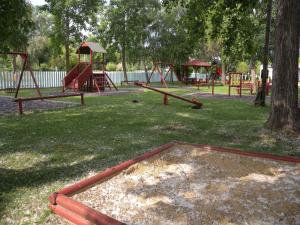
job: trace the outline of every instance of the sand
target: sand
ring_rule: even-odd
[[[184,225],[191,224],[262,224],[300,224],[300,164],[291,163],[244,156],[228,153],[213,152],[207,149],[182,145],[177,145],[169,150],[155,157],[132,166],[116,176],[81,193],[77,194],[73,198],[99,211],[127,224],[154,224],[180,224]]]

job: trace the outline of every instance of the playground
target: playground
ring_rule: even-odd
[[[89,1],[28,0],[24,1],[5,1],[1,2],[0,84],[0,225],[245,225],[300,225],[300,113],[299,0],[252,1],[197,0]]]
[[[232,72],[227,74],[224,85],[220,81],[221,72],[209,73],[212,64],[198,60],[189,61],[183,65],[185,72],[182,80],[176,75],[173,63],[153,63],[153,68],[149,77],[140,76],[141,80],[130,80],[116,84],[105,69],[105,51],[98,43],[84,42],[77,48],[78,62],[63,78],[62,88],[41,88],[32,70],[26,53],[9,53],[22,56],[23,64],[16,86],[0,92],[0,129],[0,145],[2,149],[0,179],[1,202],[8,203],[0,206],[1,224],[67,224],[71,222],[79,225],[102,224],[250,224],[298,224],[300,219],[296,209],[300,207],[298,194],[300,171],[300,138],[295,134],[288,134],[266,130],[262,122],[266,118],[269,106],[262,108],[253,106],[258,85],[243,79],[242,73]],[[22,88],[25,70],[29,71],[30,78],[33,82],[33,88]],[[95,53],[100,53],[102,58],[100,66],[92,60]],[[194,78],[188,78],[188,67],[193,68],[196,73]],[[199,78],[197,74],[202,67],[206,71],[205,79]],[[153,81],[154,71],[159,80]],[[271,103],[268,95],[265,102]],[[88,57],[89,61],[82,61]]]
[[[192,104],[170,97],[168,106],[163,104],[163,95],[154,91],[143,88],[132,87],[132,92],[108,96],[90,93],[84,97],[84,105],[80,106],[80,97],[56,98],[55,102],[67,101],[78,105],[70,107],[48,110],[37,112],[25,109],[23,117],[16,114],[8,114],[0,117],[0,127],[2,131],[0,135],[2,168],[0,172],[1,180],[1,202],[7,202],[0,207],[1,217],[0,224],[12,224],[16,223],[25,224],[55,224],[64,223],[63,219],[51,213],[48,207],[49,203],[48,197],[54,192],[120,163],[133,158],[152,149],[174,140],[240,149],[244,151],[258,151],[283,156],[300,156],[300,140],[298,136],[266,130],[262,122],[267,117],[268,107],[264,108],[253,107],[253,102],[243,101],[238,97],[231,98],[225,101],[221,99],[196,96],[196,100],[203,104],[202,109],[193,109]],[[197,91],[197,87],[181,88],[179,84],[178,88],[160,89],[190,99]],[[36,90],[21,90],[21,95],[27,97],[36,95]],[[216,87],[216,94],[227,94],[228,87]],[[59,90],[41,90],[48,95],[53,94]],[[83,192],[80,199],[84,202],[84,197],[93,193]],[[211,95],[208,88],[203,87],[207,94]],[[159,88],[161,84],[150,84]],[[289,221],[285,215],[282,221]],[[90,204],[97,204],[97,197],[94,202]],[[9,95],[2,91],[1,95]],[[108,212],[102,210],[95,208],[101,212]],[[42,101],[33,101],[39,103]]]

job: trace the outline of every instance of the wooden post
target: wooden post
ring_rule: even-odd
[[[28,68],[31,76],[36,88],[36,90],[39,96],[42,97],[42,95],[40,91],[39,87],[36,80],[31,67],[28,63]]]
[[[212,95],[214,95],[214,94],[215,80],[213,76],[212,81]]]
[[[21,82],[23,78],[24,70],[26,69],[27,59],[27,55],[21,55],[21,57],[23,60],[23,64],[21,72],[17,86],[16,92],[15,94],[15,98],[19,97],[18,96],[19,91],[21,84]]]
[[[164,105],[168,105],[168,95],[165,94],[163,100]]]
[[[81,105],[84,105],[84,94],[82,93],[80,93],[81,101]]]
[[[19,113],[21,116],[23,113],[22,99],[18,99],[18,103]]]
[[[231,74],[229,72],[228,76],[229,74],[229,87],[228,94],[230,97],[231,85]]]
[[[94,63],[93,62],[93,58],[92,57],[93,53],[91,49],[90,50],[90,64]]]
[[[242,74],[240,74],[240,88],[239,86],[240,92],[240,98],[242,95]]]

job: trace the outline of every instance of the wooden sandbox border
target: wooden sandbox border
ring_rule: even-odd
[[[177,141],[173,141],[153,149],[137,157],[105,170],[91,177],[82,180],[72,185],[66,187],[54,193],[49,196],[50,204],[50,208],[54,213],[75,224],[80,225],[127,225],[121,222],[85,205],[71,198],[75,194],[83,191],[98,183],[102,182],[118,174],[129,167],[135,164],[167,150],[176,145],[185,145],[203,148],[206,150],[213,151],[235,154],[246,156],[253,157],[296,163],[300,163],[300,157],[278,156],[267,153],[252,152],[239,150],[234,148],[223,148],[215,146],[188,143]]]

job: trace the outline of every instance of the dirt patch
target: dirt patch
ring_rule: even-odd
[[[130,167],[122,173],[75,196],[73,198],[99,211],[128,224],[231,224],[300,224],[300,164],[282,162],[227,153],[213,152],[208,149],[183,145],[177,145],[168,151]],[[56,224],[66,224],[55,219]]]
[[[25,113],[29,111],[40,111],[54,109],[60,109],[75,106],[80,104],[69,102],[65,102],[48,100],[44,100],[42,101],[38,100],[36,101],[29,101],[23,102],[23,108]],[[13,113],[17,113],[18,111],[18,107],[17,103],[14,102],[12,97],[0,96],[0,116],[3,115]]]

